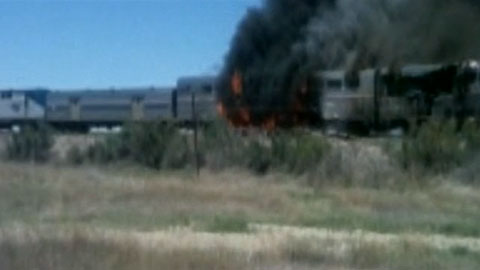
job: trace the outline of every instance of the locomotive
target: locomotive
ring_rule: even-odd
[[[318,81],[320,96],[320,112],[324,127],[329,128],[353,130],[365,132],[395,128],[407,129],[412,123],[419,124],[431,118],[456,118],[461,123],[466,117],[480,117],[480,65],[475,61],[466,61],[458,64],[444,65],[408,65],[398,69],[390,68],[372,69],[350,72],[342,70],[317,72],[316,77]]]

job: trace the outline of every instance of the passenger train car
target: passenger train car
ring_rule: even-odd
[[[0,126],[10,126],[14,123],[27,122],[42,120],[45,118],[45,108],[47,103],[48,91],[46,90],[40,89],[38,90],[26,90],[16,91],[10,90],[0,91]]]
[[[100,126],[111,127],[120,125],[128,121],[175,121],[185,124],[191,123],[194,119],[192,108],[195,108],[195,118],[199,121],[207,121],[216,117],[215,108],[216,95],[215,84],[215,76],[201,76],[197,77],[185,77],[178,80],[177,87],[165,88],[138,88],[68,91],[30,90],[26,91],[10,90],[0,91],[0,127],[10,127],[34,121],[45,121],[58,129],[87,130],[91,127]],[[195,92],[194,103],[192,103]]]

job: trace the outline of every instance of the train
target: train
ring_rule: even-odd
[[[318,122],[311,125],[325,129],[337,129],[360,131],[366,133],[395,128],[409,129],[412,123],[420,123],[434,117],[464,119],[468,117],[480,118],[480,64],[476,61],[470,60],[452,64],[408,65],[398,68],[393,67],[357,70],[325,70],[312,73],[313,82],[312,86],[317,98],[314,108],[305,108],[317,116]],[[179,78],[175,87],[156,87],[67,91],[42,89],[22,90],[0,90],[0,127],[5,128],[41,121],[59,129],[80,130],[84,131],[96,127],[116,127],[130,121],[161,121],[187,125],[194,122],[209,123],[226,116],[219,113],[219,89],[216,76],[192,76]]]
[[[479,62],[472,60],[451,64],[407,65],[400,68],[367,69],[358,71],[339,70],[321,71],[315,75],[318,83],[318,90],[321,94],[320,99],[319,113],[321,116],[323,128],[327,128],[350,130],[366,133],[396,129],[408,130],[412,125],[419,125],[433,118],[441,120],[454,119],[461,123],[468,118],[480,119],[480,67]]]
[[[114,128],[130,121],[158,121],[188,124],[194,120],[203,123],[216,117],[216,76],[192,76],[190,77],[183,77],[178,80],[176,87],[147,87],[139,88],[80,90],[50,90],[46,89],[14,90],[9,89],[0,91],[0,128],[10,128],[40,122],[45,122],[56,129],[67,130],[87,131],[96,127]]]

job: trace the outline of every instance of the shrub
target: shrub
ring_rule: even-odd
[[[271,166],[272,166],[273,160],[271,149],[267,146],[256,140],[251,140],[243,152],[244,159],[246,162],[246,167],[256,173],[262,174],[266,173]]]
[[[243,135],[238,131],[227,127],[224,123],[219,122],[198,129],[198,148],[200,165],[209,167],[211,169],[221,169],[229,167],[242,167],[259,174],[267,173],[271,169],[278,169],[289,173],[302,174],[314,169],[318,166],[330,149],[329,144],[325,138],[300,131],[291,132],[281,131],[268,135],[261,132],[255,134]],[[183,168],[194,161],[193,137],[191,131],[182,130],[177,127],[160,123],[134,123],[126,125],[121,133],[110,135],[104,140],[92,145],[85,154],[87,159],[93,162],[103,163],[122,160],[132,161],[145,166],[156,169],[168,168],[173,169]],[[73,157],[78,153],[72,153]],[[75,157],[76,161],[81,158]]]
[[[177,134],[177,136],[173,136],[168,140],[168,144],[165,148],[165,152],[164,152],[162,160],[162,164],[161,164],[163,168],[176,169],[180,169],[186,167],[190,160],[193,160],[191,153],[192,152],[189,148],[188,139],[184,136]]]
[[[315,169],[330,150],[330,146],[327,140],[321,136],[317,136],[307,132],[301,131],[292,131],[278,130],[274,133],[266,134],[261,131],[249,130],[250,134],[243,135],[238,131],[233,131],[220,123],[216,123],[205,130],[201,143],[202,147],[202,151],[205,155],[206,165],[214,169],[229,167],[234,166],[247,168],[255,173],[262,174],[266,173],[272,169],[281,170],[289,173],[302,174],[306,173],[311,170]]]
[[[79,165],[83,163],[84,163],[84,155],[81,150],[78,146],[74,145],[67,151],[66,156],[66,160],[70,163],[75,165]]]
[[[121,133],[109,135],[102,141],[96,143],[87,149],[86,157],[91,161],[97,163],[105,163],[117,161],[131,161],[154,169],[169,168],[178,168],[185,167],[190,157],[190,152],[186,137],[180,133],[176,127],[157,122],[153,123],[133,123],[127,124]]]
[[[330,147],[325,138],[309,134],[300,134],[298,135],[293,135],[289,143],[286,139],[278,140],[274,140],[277,151],[275,151],[275,158],[280,159],[280,163],[284,163],[284,165],[288,171],[299,174],[307,172],[317,167],[329,151]],[[279,141],[283,141],[284,146],[278,146]],[[278,148],[282,149],[286,152],[280,154]]]
[[[109,135],[102,141],[98,141],[89,147],[88,147],[86,151],[85,158],[92,162],[97,163],[106,163],[114,161],[123,160],[128,158],[127,142],[123,140],[121,136],[117,134]]]
[[[202,158],[207,166],[212,169],[221,169],[245,163],[245,160],[242,160],[245,148],[248,144],[247,140],[239,134],[225,125],[225,123],[219,121],[207,126],[203,131],[199,141],[199,147]]]
[[[431,121],[426,123],[414,133],[409,135],[403,140],[401,148],[397,156],[400,163],[404,169],[416,168],[435,173],[442,173],[462,164],[472,157],[480,148],[480,130],[477,124],[473,122],[467,122],[459,131],[455,122],[451,121],[446,122],[442,121]]]
[[[6,148],[7,152],[7,158],[12,160],[27,161],[38,161],[42,162],[48,160],[50,156],[50,150],[53,144],[53,138],[51,129],[46,125],[41,123],[36,125],[27,125],[22,127],[18,133],[13,133],[7,142]]]

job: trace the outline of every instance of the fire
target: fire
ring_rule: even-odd
[[[241,73],[237,70],[236,70],[233,75],[231,79],[231,88],[233,92],[236,96],[240,96],[241,95],[243,90],[242,77]]]
[[[275,117],[272,116],[272,117],[267,118],[264,122],[262,126],[265,130],[270,131],[274,130],[276,127],[276,121]]]
[[[215,106],[219,115],[225,118],[232,127],[240,128],[253,127],[258,127],[270,132],[280,127],[288,127],[302,125],[307,123],[306,114],[306,105],[308,102],[309,85],[307,80],[303,80],[298,84],[292,97],[288,105],[282,110],[277,110],[262,112],[249,106],[248,101],[243,91],[244,84],[242,73],[236,68],[230,78],[230,91],[231,96],[227,103],[220,102]]]
[[[241,121],[243,125],[250,125],[251,119],[249,110],[246,108],[240,108],[238,112],[240,120]]]
[[[218,103],[216,106],[217,112],[220,116],[225,117],[226,115],[226,111],[224,106],[222,102]]]

